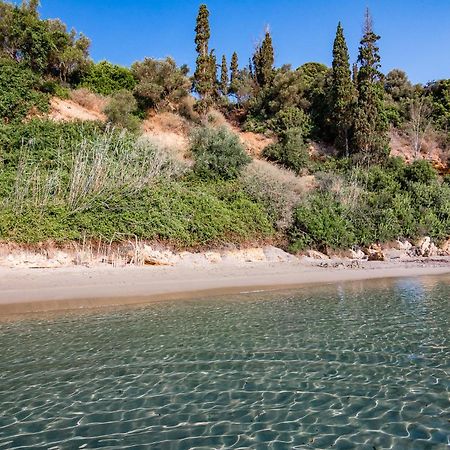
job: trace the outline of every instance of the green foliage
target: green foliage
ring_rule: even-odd
[[[167,152],[153,147],[144,140],[123,132],[109,131],[105,133],[98,125],[74,123],[60,124],[37,120],[15,126],[2,126],[0,137],[1,159],[4,165],[0,171],[0,240],[31,243],[52,239],[56,241],[79,240],[86,238],[114,240],[130,237],[162,240],[184,247],[238,243],[254,240],[270,238],[274,233],[271,221],[264,207],[250,198],[237,182],[181,180],[172,166]]]
[[[426,93],[431,97],[433,110],[433,115],[435,123],[438,128],[447,132],[450,130],[450,78],[429,83],[426,87]]]
[[[274,234],[270,219],[264,207],[250,198],[236,182],[202,182],[190,180],[181,181],[171,165],[167,151],[161,151],[127,133],[112,131],[105,132],[94,124],[57,124],[46,121],[34,121],[16,126],[3,126],[0,133],[3,167],[0,171],[0,240],[31,243],[52,239],[56,241],[79,240],[86,238],[114,240],[130,237],[162,240],[184,247],[220,244],[227,242],[236,243],[269,238]]]
[[[3,209],[0,214],[0,239],[18,242],[33,243],[51,239],[56,241],[79,240],[86,238],[110,240],[133,238],[164,241],[183,247],[190,247],[228,243],[239,243],[251,240],[266,239],[272,236],[274,231],[263,207],[253,202],[234,184],[198,184],[174,182],[166,184],[160,184],[150,189],[145,189],[136,194],[128,195],[117,192],[115,196],[104,199],[99,197],[87,210],[72,213],[65,205],[48,205],[42,211],[27,207],[19,214],[12,208]]]
[[[221,69],[220,84],[220,91],[223,96],[227,96],[229,91],[229,84],[228,69],[226,57],[224,54],[222,57]]]
[[[279,142],[270,145],[264,149],[262,154],[267,160],[275,162],[297,173],[300,173],[309,166],[309,157],[307,145],[300,130],[294,128],[283,133]]]
[[[71,82],[87,68],[88,62],[88,53],[90,42],[85,36],[77,34],[74,30],[68,32],[66,25],[59,20],[41,20],[37,12],[37,2],[23,2],[21,7],[1,1],[0,8],[1,25],[0,30],[0,52],[12,59],[30,68],[36,73],[43,75],[58,77],[62,82]]]
[[[108,96],[122,90],[133,91],[136,85],[136,81],[131,70],[130,69],[113,64],[107,61],[102,61],[96,64],[91,64],[89,68],[80,81],[80,85],[87,88],[96,93],[103,95]]]
[[[40,82],[37,76],[29,69],[20,64],[10,60],[4,59],[0,59],[0,120],[6,123],[17,122],[23,120],[33,109],[36,112],[44,112],[48,110],[48,106],[49,100],[48,95],[39,91]]]
[[[110,124],[126,129],[131,132],[137,132],[140,126],[139,119],[133,114],[137,112],[137,102],[132,93],[126,90],[122,90],[113,94],[108,104],[104,110]]]
[[[407,181],[421,183],[426,185],[430,185],[434,183],[437,179],[437,173],[430,162],[425,160],[415,160],[411,165],[406,167],[405,172],[405,177]]]
[[[229,93],[232,94],[236,94],[238,91],[238,87],[237,83],[239,75],[239,67],[238,56],[236,52],[233,52],[231,61],[230,66],[230,80]]]
[[[353,110],[355,105],[356,95],[353,83],[351,77],[348,49],[341,24],[339,22],[333,48],[332,80],[333,79],[331,90],[331,120],[333,124],[334,132],[334,139],[336,147],[348,156],[350,148],[350,131],[353,124],[354,118]]]
[[[194,171],[201,179],[217,178],[227,180],[237,178],[245,167],[251,160],[246,153],[244,148],[240,142],[238,136],[224,128],[217,129],[213,128],[201,127],[193,133],[191,145],[191,152],[195,160]]]
[[[331,194],[316,193],[310,197],[308,202],[304,205],[300,205],[296,210],[294,216],[294,223],[291,235],[292,245],[292,250],[297,251],[316,246],[318,249],[325,249],[328,247],[335,249],[340,248],[350,248],[355,242],[355,231],[353,225],[348,219],[343,205],[336,201]]]
[[[314,63],[308,63],[294,71],[287,65],[275,70],[272,82],[262,90],[260,88],[256,96],[250,97],[249,102],[249,112],[245,126],[249,131],[263,131],[270,128],[272,119],[282,110],[293,107],[302,110],[310,115],[315,127],[317,127],[315,118],[319,115],[324,116],[323,108],[327,109],[324,100],[324,85],[328,70],[325,65]]]
[[[309,136],[312,130],[312,122],[310,116],[306,114],[303,110],[293,106],[288,106],[277,112],[273,118],[267,121],[268,128],[280,135],[288,131],[294,131],[305,137]]]
[[[188,70],[186,66],[178,67],[173,59],[169,57],[163,60],[158,60],[149,58],[145,58],[143,62],[137,62],[132,65],[132,72],[137,81],[134,93],[143,109],[152,108],[159,110],[166,108],[171,105],[178,105],[188,94],[190,83],[187,77]]]
[[[355,128],[355,143],[358,151],[362,152],[365,157],[375,161],[386,157],[388,153],[388,138],[387,134],[388,124],[386,115],[384,111],[384,87],[381,80],[383,75],[379,72],[381,60],[377,43],[380,37],[373,32],[372,21],[369,11],[367,11],[366,16],[365,28],[359,51],[358,62],[360,66],[358,73],[358,101],[356,113]]]
[[[214,51],[209,51],[210,28],[209,21],[209,13],[206,4],[200,5],[196,23],[195,34],[196,32],[195,40],[197,56],[196,63],[196,69],[193,78],[193,89],[199,94],[200,98],[198,105],[198,111],[204,113],[210,107],[217,95],[216,64],[216,60],[214,55]]]
[[[261,44],[257,48],[252,59],[255,79],[260,88],[264,88],[270,84],[273,79],[274,73],[274,52],[271,35],[269,31],[265,31],[265,36]]]
[[[355,245],[368,245],[376,241],[387,242],[400,238],[413,239],[427,234],[436,240],[443,240],[450,236],[450,186],[436,179],[436,173],[428,162],[418,161],[408,167],[402,160],[391,158],[384,167],[376,165],[368,169],[350,168],[343,172],[345,179],[340,179],[331,173],[324,174],[320,177],[315,175],[321,187],[310,194],[308,200],[300,205],[294,215],[294,224],[290,233],[293,250],[299,250],[312,246],[322,250],[329,248],[348,248]]]

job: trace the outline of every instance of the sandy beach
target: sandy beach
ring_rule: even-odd
[[[450,274],[450,258],[379,262],[360,262],[356,265],[348,260],[337,260],[324,262],[299,260],[279,262],[250,262],[238,264],[205,264],[198,266],[132,266],[117,268],[108,266],[86,267],[81,266],[58,268],[0,268],[0,315],[4,315],[118,305],[137,304],[168,299],[181,299],[224,294],[233,294],[258,290],[272,290],[299,287],[312,284],[322,284],[369,279]]]

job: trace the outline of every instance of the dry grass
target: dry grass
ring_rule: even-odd
[[[292,224],[294,208],[304,199],[306,194],[315,186],[314,176],[303,177],[299,177],[290,171],[261,160],[254,160],[246,169],[241,177],[241,181],[246,191],[255,199],[264,203],[275,220],[278,230],[283,231],[289,228]]]
[[[87,109],[98,113],[102,113],[107,103],[107,99],[100,95],[96,94],[85,88],[79,88],[71,91],[70,95],[70,99],[74,102],[83,107]]]

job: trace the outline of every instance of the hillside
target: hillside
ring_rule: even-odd
[[[162,112],[160,113],[152,113],[143,121],[142,128],[143,134],[156,144],[175,149],[178,153],[185,156],[189,147],[189,136],[194,125],[176,113]],[[106,122],[107,118],[103,112],[106,102],[104,98],[91,93],[88,101],[75,95],[72,99],[53,98],[50,103],[51,107],[48,117],[52,120],[69,122],[78,121],[97,121]],[[422,151],[416,155],[407,136],[394,129],[389,134],[391,153],[392,157],[401,157],[406,163],[411,164],[415,159],[430,161],[437,170],[442,173],[448,173],[449,169],[448,151],[440,147],[436,140],[430,137],[424,141]],[[215,119],[211,123],[215,126],[224,126],[238,135],[250,156],[259,159],[264,148],[276,141],[276,137],[269,137],[264,134],[244,131],[238,126],[230,122],[217,110],[211,115]],[[325,157],[335,155],[337,151],[334,147],[317,142],[310,142],[309,152],[312,157]]]

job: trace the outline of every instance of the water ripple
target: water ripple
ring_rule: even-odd
[[[100,447],[114,449],[357,449],[448,449],[450,444],[450,333],[448,323],[450,315],[450,279],[445,277],[425,281],[409,280],[346,284],[318,289],[284,293],[255,293],[226,298],[158,304],[140,308],[95,312],[4,323],[0,325],[0,343],[2,350],[0,361],[0,449],[88,449]]]

